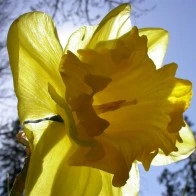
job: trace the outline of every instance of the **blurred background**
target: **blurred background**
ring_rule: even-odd
[[[132,6],[132,14],[131,12],[132,24],[140,28],[149,27],[160,27],[169,31],[170,38],[168,50],[165,59],[164,63],[176,62],[178,65],[177,77],[191,80],[193,84],[193,91],[195,92],[196,76],[195,78],[196,54],[196,26],[195,22],[196,14],[196,0],[133,0],[129,1],[117,0],[29,0],[0,0],[0,196],[6,196],[12,186],[15,177],[20,171],[23,166],[25,155],[25,151],[23,146],[15,141],[16,133],[21,129],[17,114],[17,100],[14,93],[12,77],[10,71],[7,51],[6,46],[6,38],[9,27],[14,20],[20,15],[24,13],[36,10],[45,12],[52,17],[56,25],[59,36],[63,47],[64,47],[71,32],[79,27],[79,26],[97,24],[106,13],[113,8],[122,3],[129,2]],[[146,172],[140,166],[141,186],[140,196],[159,196],[163,195],[174,196],[183,195],[192,196],[196,196],[196,157],[195,153],[187,159],[171,165],[162,167],[151,167],[150,171]],[[194,131],[195,129],[194,122],[196,122],[196,98],[193,96],[192,104],[185,114],[185,118]]]

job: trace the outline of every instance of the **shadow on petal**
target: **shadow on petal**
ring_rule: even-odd
[[[69,144],[66,135],[64,124],[55,122],[47,121],[34,124],[29,124],[25,125],[25,131],[28,138],[32,147],[32,152],[26,181],[25,194],[28,195],[50,195],[51,185],[53,181],[56,171],[59,166],[59,162],[63,159],[62,158],[67,152],[70,146],[65,144]]]

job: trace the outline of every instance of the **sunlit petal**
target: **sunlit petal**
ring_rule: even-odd
[[[80,49],[85,48],[88,44],[91,39],[93,34],[95,31],[97,27],[97,26],[87,26],[82,27],[78,30],[76,31],[71,35],[65,48],[65,51],[63,52],[67,53],[68,50],[72,51],[75,54],[77,54],[77,50]]]
[[[91,40],[90,41],[87,46],[87,48],[94,48],[98,42],[103,41],[114,39],[115,39],[130,31],[131,27],[130,16],[130,5],[128,4],[122,4],[114,9],[105,16],[103,20],[102,20],[92,36]]]
[[[166,30],[158,28],[142,28],[144,29],[139,29],[139,34],[147,36],[148,42],[147,41],[148,50],[148,54],[151,59],[152,59],[155,64],[157,68],[160,68],[162,65],[164,57],[165,56],[168,44],[168,33]]]
[[[112,186],[107,186],[110,184],[112,184],[112,175],[106,172],[101,171],[103,186],[101,191],[99,195],[100,196],[115,196],[113,195],[118,196],[122,196],[122,190],[121,188],[117,188]]]
[[[64,124],[61,123],[45,121],[40,123],[35,124],[32,123],[25,126],[25,131],[28,137],[32,151],[26,182],[25,195],[33,196],[38,195],[71,195],[75,196],[82,195],[90,196],[94,195],[98,195],[101,190],[102,186],[102,181],[100,172],[98,170],[87,167],[73,167],[68,164],[67,160],[71,152],[73,147],[68,138],[66,134]]]
[[[131,171],[129,173],[129,179],[124,187],[122,187],[123,196],[130,196],[130,194],[134,196],[138,196],[139,195],[140,185],[140,180],[138,167],[136,162],[135,161],[132,165]]]
[[[177,161],[182,160],[188,157],[195,149],[195,140],[194,136],[192,132],[188,126],[187,124],[185,127],[182,127],[179,133],[180,133],[180,138],[181,136],[182,140],[181,142],[177,141],[176,148],[177,146],[178,150],[177,152],[173,152],[166,156],[164,154],[160,149],[159,152],[155,158],[153,159],[152,164],[153,165],[165,165],[176,162]]]
[[[62,54],[62,49],[59,42],[54,25],[51,19],[46,14],[39,12],[34,12],[23,15],[12,24],[9,31],[8,38],[8,50],[12,72],[14,77],[14,81],[15,91],[18,98],[18,103],[19,115],[21,122],[28,120],[39,119],[57,113],[56,109],[56,105],[50,97],[48,90],[48,84],[50,83],[57,90],[59,94],[64,95],[65,91],[65,88],[62,82],[59,72],[59,65]]]
[[[140,184],[138,166],[137,168],[137,163],[133,163],[132,168],[129,174],[129,179],[126,184],[126,185],[120,188],[117,188],[113,186],[110,186],[108,185],[112,183],[112,175],[102,171],[101,172],[103,182],[103,186],[101,191],[99,195],[100,196],[132,196],[137,196],[139,192],[139,186]]]

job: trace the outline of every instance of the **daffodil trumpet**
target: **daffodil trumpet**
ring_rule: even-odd
[[[18,111],[20,120],[24,125],[24,130],[30,146],[31,154],[25,186],[25,195],[73,195],[98,196],[113,195],[137,195],[139,191],[139,178],[137,163],[141,162],[147,171],[151,165],[164,165],[184,159],[190,155],[195,149],[195,142],[192,132],[183,120],[183,113],[189,107],[192,94],[192,87],[190,81],[175,77],[177,65],[173,63],[162,66],[162,62],[168,45],[168,32],[159,28],[148,28],[140,29],[131,26],[130,17],[130,5],[122,4],[107,14],[98,26],[82,27],[71,35],[64,50],[61,46],[53,23],[50,17],[40,12],[33,12],[22,15],[12,24],[9,31],[7,44],[16,95],[18,99]]]

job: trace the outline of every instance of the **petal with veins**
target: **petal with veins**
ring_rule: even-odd
[[[166,30],[158,28],[142,28],[144,29],[139,29],[139,34],[147,36],[148,42],[147,46],[148,48],[148,54],[151,59],[152,59],[155,64],[157,68],[160,68],[162,65],[164,57],[165,56],[168,44],[168,33]]]
[[[56,104],[50,97],[48,90],[48,83],[52,84],[58,92],[59,94],[64,95],[65,93],[65,88],[61,79],[59,71],[59,65],[62,54],[62,49],[59,42],[54,25],[50,17],[43,13],[39,12],[34,12],[27,14],[23,15],[12,24],[9,31],[8,36],[8,50],[12,72],[14,77],[14,85],[16,94],[18,98],[18,103],[19,115],[21,123],[26,120],[30,120],[43,118],[47,116],[55,115],[58,111],[56,109]]]

